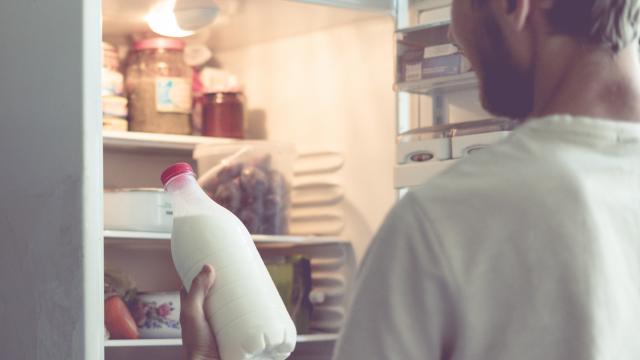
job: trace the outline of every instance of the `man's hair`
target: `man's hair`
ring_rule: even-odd
[[[616,53],[638,39],[640,35],[640,0],[555,0],[549,14],[549,22],[556,33],[574,36],[582,39],[591,45],[602,46]]]

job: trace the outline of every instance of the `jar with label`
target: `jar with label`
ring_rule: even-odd
[[[130,55],[126,73],[126,87],[129,100],[129,108],[130,130],[137,131],[160,133],[191,134],[191,121],[190,117],[192,100],[191,92],[192,72],[191,68],[185,63],[183,58],[184,42],[178,39],[158,38],[139,40],[133,46],[133,50]]]
[[[202,134],[206,136],[237,138],[241,139],[244,138],[244,108],[243,104],[242,93],[228,91],[230,92],[222,92],[208,93],[204,95],[203,114],[203,121]]]

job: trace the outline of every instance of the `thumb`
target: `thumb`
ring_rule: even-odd
[[[186,301],[200,309],[203,304],[205,299],[214,283],[215,279],[215,271],[211,265],[205,264],[197,276],[193,278],[190,289],[186,296]]]

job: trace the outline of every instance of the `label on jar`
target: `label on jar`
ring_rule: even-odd
[[[190,82],[182,78],[176,77],[156,77],[156,111],[160,112],[183,113],[190,113],[191,109],[191,86]]]

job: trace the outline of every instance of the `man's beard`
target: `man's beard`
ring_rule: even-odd
[[[523,119],[530,115],[533,109],[533,79],[532,72],[528,72],[518,68],[514,63],[505,42],[504,37],[499,28],[493,19],[488,19],[486,31],[481,42],[485,44],[479,51],[479,63],[476,71],[480,79],[480,96],[484,109],[495,116]]]

